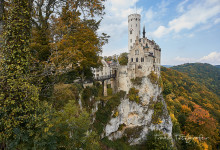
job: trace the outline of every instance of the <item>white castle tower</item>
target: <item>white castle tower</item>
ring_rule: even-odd
[[[128,16],[128,50],[130,50],[133,46],[133,45],[135,42],[135,40],[140,38],[140,29],[141,15],[139,14],[132,14]]]

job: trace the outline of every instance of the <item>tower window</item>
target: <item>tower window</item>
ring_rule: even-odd
[[[133,58],[131,58],[131,62],[133,62]]]
[[[130,49],[132,49],[132,46],[130,46]]]
[[[144,62],[144,58],[141,58],[141,62]]]
[[[132,30],[131,29],[130,34],[132,34]]]
[[[139,55],[139,50],[135,50],[135,55]]]
[[[136,26],[137,28],[137,23]]]
[[[138,62],[138,58],[136,58],[136,62]]]
[[[130,43],[132,43],[132,39],[130,39]]]
[[[137,17],[136,20],[137,22]]]

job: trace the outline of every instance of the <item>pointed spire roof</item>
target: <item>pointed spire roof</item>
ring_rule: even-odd
[[[145,25],[143,28],[143,38],[145,38],[145,33],[146,35],[145,29]]]

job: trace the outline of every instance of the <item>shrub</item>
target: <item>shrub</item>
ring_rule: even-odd
[[[121,131],[122,131],[124,127],[125,127],[127,126],[123,123],[124,124],[120,124],[118,130]]]
[[[126,137],[128,143],[129,139],[131,139],[138,138],[143,131],[143,126],[138,126],[136,127],[130,128],[126,128],[124,132],[124,136]]]
[[[135,85],[141,85],[142,83],[142,77],[136,77],[135,79],[131,79],[132,84]]]
[[[131,146],[126,142],[122,139],[118,139],[113,141],[107,139],[109,138],[106,137],[102,139],[102,145],[103,145],[102,149],[107,149],[122,150],[134,150],[134,146]]]
[[[92,108],[95,101],[95,100],[96,99],[91,97],[95,96],[93,97],[98,96],[98,88],[94,86],[92,87],[87,87],[83,90],[81,98],[82,100],[82,105],[88,109],[86,110],[90,110]]]
[[[75,99],[79,99],[79,88],[76,86],[72,84],[66,84],[60,83],[62,84],[56,84],[54,87],[53,95],[52,100],[53,105],[55,108],[55,109],[59,110],[63,108],[66,103],[68,103],[69,100]]]
[[[136,88],[131,88],[129,91],[129,92],[128,96],[130,101],[136,101],[134,102],[139,103],[140,101],[140,97],[138,96],[139,90],[135,89]]]
[[[156,75],[154,71],[152,71],[148,76],[148,77],[152,83],[152,84],[156,84],[158,82],[158,78],[157,73]]]
[[[100,103],[98,107],[98,111],[96,113],[96,119],[93,125],[96,130],[100,135],[103,131],[104,126],[109,122],[111,118],[112,112],[120,103],[121,98],[124,98],[125,94],[125,92],[124,91],[120,91],[120,92],[113,96],[108,99],[104,107],[103,103],[105,102]]]
[[[156,102],[153,106],[154,112],[152,116],[152,123],[155,124],[159,124],[163,122],[161,120],[160,117],[163,113],[163,106],[162,102]]]
[[[168,136],[163,134],[162,132],[157,130],[152,130],[154,131],[149,131],[149,133],[147,135],[147,139],[145,143],[143,145],[144,148],[151,150],[171,150],[173,149],[171,140]]]
[[[112,95],[113,91],[112,88],[108,87],[107,89],[107,93],[108,95]]]

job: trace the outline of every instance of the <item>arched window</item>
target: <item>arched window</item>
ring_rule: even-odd
[[[131,29],[130,34],[132,34],[132,30]]]

